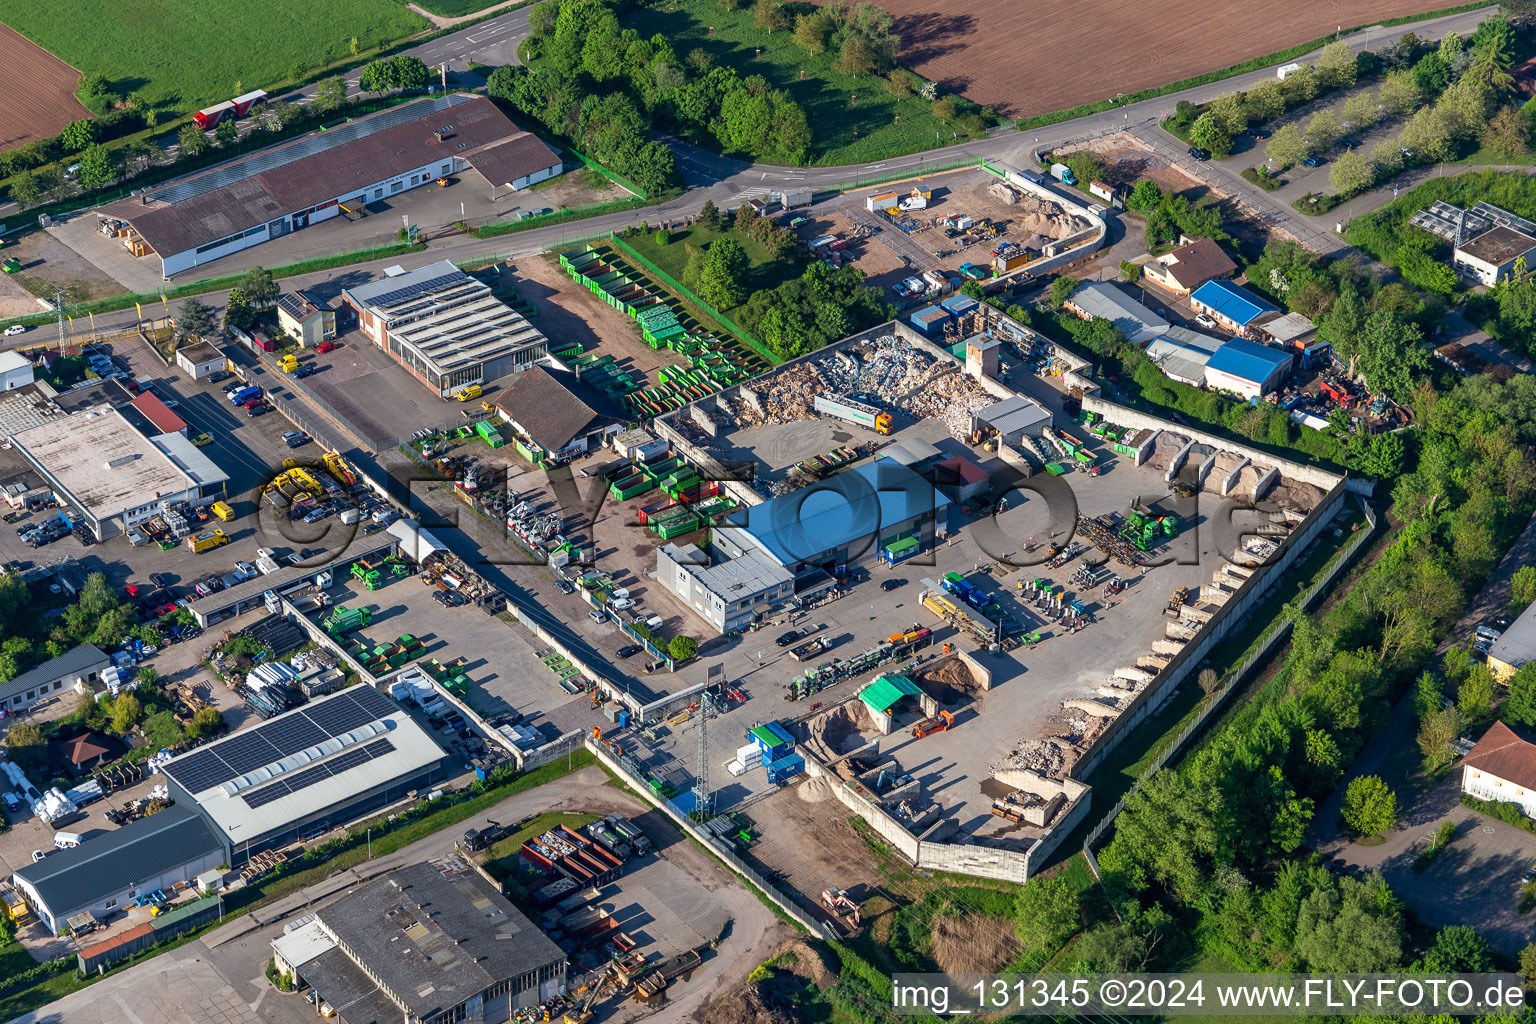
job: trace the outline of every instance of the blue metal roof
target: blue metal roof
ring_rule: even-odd
[[[1224,318],[1240,325],[1246,325],[1262,313],[1269,312],[1278,312],[1278,308],[1239,286],[1225,280],[1215,279],[1202,285],[1191,294],[1191,299],[1208,307]]]
[[[928,481],[893,459],[880,459],[833,476],[813,485],[747,508],[743,523],[740,511],[729,518],[740,526],[784,565],[813,560],[825,552],[869,538],[871,542],[877,531],[944,509],[951,502]],[[849,551],[852,558],[863,552]]]
[[[1206,364],[1207,371],[1219,371],[1261,385],[1269,381],[1278,367],[1288,366],[1294,357],[1289,353],[1242,339],[1230,339],[1212,354]]]

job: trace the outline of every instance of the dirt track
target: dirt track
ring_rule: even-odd
[[[5,99],[0,105],[0,151],[13,149],[35,140],[55,136],[68,122],[91,116],[73,95],[80,76],[75,69],[5,25],[0,25],[0,95]]]
[[[941,9],[924,0],[877,0],[895,19],[904,46],[898,58],[905,66],[1007,116],[1020,117],[1049,112],[1173,82],[1215,70],[1323,36],[1341,26],[1369,25],[1377,20],[1435,9],[1428,0],[1365,0],[1345,5],[1311,0],[1289,5],[1252,4],[1234,0],[1178,0],[1153,8],[1133,10],[1111,0],[1052,0],[1027,4],[996,0],[981,0]]]

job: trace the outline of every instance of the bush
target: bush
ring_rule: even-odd
[[[692,658],[697,654],[698,644],[692,638],[680,635],[672,638],[668,646],[668,653],[675,662],[684,662]]]
[[[1120,271],[1123,277],[1128,281],[1134,283],[1140,280],[1142,272],[1142,268],[1138,265],[1132,263],[1128,260],[1122,260],[1119,266]]]

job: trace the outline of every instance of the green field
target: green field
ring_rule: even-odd
[[[431,27],[426,21],[393,0],[314,0],[254,6],[234,0],[71,0],[64,16],[56,0],[8,0],[0,11],[0,20],[86,74],[98,73],[109,77],[121,91],[138,94],[157,109],[190,112],[256,88],[268,89],[350,56],[354,36],[361,54]]]
[[[822,165],[857,163],[934,148],[970,137],[956,125],[945,125],[931,116],[932,103],[912,93],[898,101],[883,90],[881,79],[843,75],[834,68],[836,53],[828,51],[813,58],[793,42],[791,31],[771,33],[756,28],[750,8],[727,13],[713,0],[673,0],[650,7],[637,7],[620,12],[620,23],[647,38],[659,33],[668,39],[678,55],[686,57],[697,47],[709,53],[716,65],[734,67],[742,76],[761,75],[773,86],[784,89],[805,111],[813,135],[807,162]]]

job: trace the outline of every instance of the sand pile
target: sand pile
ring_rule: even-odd
[[[853,700],[844,702],[811,722],[809,726],[811,751],[820,759],[830,761],[863,745],[876,734],[875,726],[866,707],[861,701]]]
[[[1145,466],[1159,472],[1166,472],[1171,464],[1173,458],[1188,442],[1187,437],[1165,430],[1160,432],[1154,443],[1152,452]]]
[[[951,706],[966,700],[976,700],[983,692],[970,667],[958,657],[951,657],[917,674],[914,680],[922,690],[941,704]]]
[[[796,788],[797,794],[802,801],[813,804],[825,801],[833,796],[830,782],[822,776],[808,778]]]

